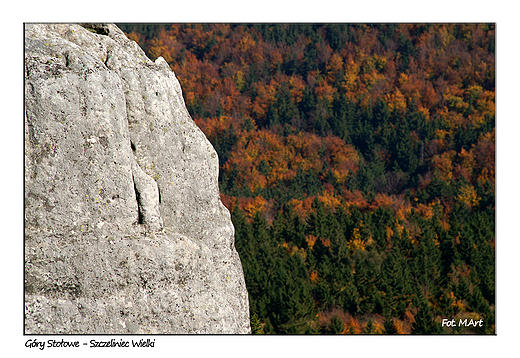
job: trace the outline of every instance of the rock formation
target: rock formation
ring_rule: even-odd
[[[250,333],[248,300],[241,263],[234,246],[234,230],[228,210],[221,204],[218,186],[218,158],[214,149],[187,112],[177,77],[161,57],[153,63],[135,42],[131,41],[114,25],[25,24],[25,333],[30,334],[125,334]]]

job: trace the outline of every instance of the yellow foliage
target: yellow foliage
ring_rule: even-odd
[[[256,43],[256,42],[249,33],[246,33],[242,39],[240,41],[237,47],[239,50],[245,52],[254,47],[255,47]]]
[[[450,298],[452,302],[451,307],[455,309],[456,312],[462,312],[466,311],[466,307],[462,301],[462,300],[456,298],[456,297],[453,292],[450,292]]]
[[[403,322],[399,320],[394,320],[395,325],[397,330],[396,329],[396,334],[404,334],[403,326]]]
[[[440,247],[440,241],[438,240],[438,236],[437,234],[433,240],[435,247]]]
[[[356,240],[360,239],[361,235],[360,233],[360,229],[358,228],[354,228],[352,233],[351,238],[352,240]],[[362,226],[362,222],[361,225],[359,226]]]
[[[386,229],[386,236],[387,240],[391,240],[390,239],[393,235],[394,233],[391,227],[387,226]]]
[[[347,245],[348,247],[351,251],[360,250],[365,250],[365,248],[367,244],[361,237],[360,230],[359,228],[354,228],[351,237],[351,241],[350,239]]]
[[[474,187],[468,184],[460,189],[460,194],[456,197],[458,202],[462,203],[466,205],[471,209],[472,207],[477,206],[480,200]]]
[[[424,115],[426,119],[430,119],[430,110],[428,108],[421,106],[420,106],[418,110],[418,112]]]
[[[447,47],[455,38],[452,33],[450,33],[447,27],[449,25],[441,25],[439,28],[439,36],[443,47]]]
[[[237,90],[242,91],[244,87],[245,84],[244,75],[242,71],[237,71],[237,72],[234,76],[234,80]]]
[[[346,90],[350,92],[354,92],[357,88],[358,87],[359,69],[359,63],[355,63],[354,61],[351,61],[347,64],[344,77],[344,86]]]
[[[384,82],[386,79],[385,75],[374,71],[375,72],[368,73],[364,75],[363,76],[363,81],[365,84],[368,90],[372,89],[376,84]]]
[[[400,237],[401,237],[404,229],[404,227],[397,218],[395,224],[396,225],[396,229]],[[404,216],[403,217],[404,219]]]
[[[409,80],[409,76],[404,73],[400,73],[399,80],[398,80],[400,85],[406,84]]]
[[[326,190],[325,190],[322,195],[318,195],[319,200],[324,204],[325,209],[329,210],[333,210],[341,205],[341,200],[334,196],[334,194]]]
[[[386,98],[386,100],[388,104],[388,106],[391,111],[398,110],[405,110],[407,107],[406,101],[406,97],[403,95],[399,89],[396,89],[393,94],[388,95],[387,93]]]

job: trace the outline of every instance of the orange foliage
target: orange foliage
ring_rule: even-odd
[[[322,81],[319,85],[315,87],[315,93],[317,97],[321,99],[325,99],[330,103],[332,103],[333,98],[335,91],[336,91],[334,87],[327,82],[326,81]]]
[[[356,206],[361,209],[364,209],[368,207],[368,204],[361,191],[356,189],[353,193],[349,190],[348,190],[344,192],[343,197],[345,200],[345,205],[347,208],[351,206]]]
[[[475,162],[472,151],[466,151],[463,147],[460,153],[458,153],[458,159],[459,163],[455,164],[454,171],[454,176],[457,178],[463,176],[469,183],[472,179],[473,168],[475,167]]]
[[[127,37],[131,40],[135,41],[137,43],[143,43],[144,41],[144,36],[139,33],[132,31],[131,33],[127,34]]]
[[[242,132],[229,159],[223,166],[224,172],[230,172],[236,166],[239,173],[238,183],[249,183],[253,193],[257,188],[274,187],[281,179],[286,181],[294,179],[299,169],[306,171],[311,170],[318,174],[326,160],[331,168],[333,174],[339,182],[344,182],[349,175],[357,171],[359,158],[357,153],[353,147],[336,137],[321,138],[315,134],[301,133],[284,138],[267,130],[256,130],[258,131]],[[324,193],[319,198],[327,205],[337,207],[340,201],[332,195]],[[218,130],[220,123],[216,121],[212,121],[203,124],[208,127],[208,131],[212,133]],[[259,166],[263,160],[270,167],[268,175],[260,173]],[[319,152],[323,148],[326,154],[323,158]]]
[[[420,215],[424,218],[428,220],[429,220],[433,217],[434,213],[432,207],[428,205],[425,205],[421,203],[419,203],[416,208]]]
[[[269,105],[273,102],[277,89],[277,83],[271,80],[269,84],[258,82],[254,84],[257,95],[252,105],[252,116],[262,119],[266,116]]]
[[[355,318],[352,316],[351,316],[344,322],[344,326],[345,328],[343,333],[345,334],[351,331],[351,329],[353,330],[354,334],[361,334],[362,330],[362,328],[357,318]]]
[[[312,204],[315,200],[315,196],[310,196],[312,197],[308,197],[302,201],[297,199],[293,199],[288,202],[288,203],[299,217],[305,220],[306,219],[308,214],[312,211]]]
[[[242,38],[239,43],[237,47],[237,49],[243,52],[246,52],[252,49],[256,46],[256,42],[251,36],[249,33],[246,33]]]
[[[342,87],[346,92],[346,97],[365,106],[379,98],[384,98],[391,110],[404,110],[412,100],[417,111],[428,117],[438,116],[446,121],[450,128],[469,122],[480,126],[487,115],[495,115],[495,93],[482,87],[488,76],[494,76],[494,55],[472,52],[471,46],[481,47],[495,33],[478,24],[463,24],[459,26],[464,38],[455,40],[453,26],[445,24],[431,24],[427,31],[421,31],[417,24],[396,24],[396,34],[412,40],[414,32],[422,32],[414,38],[415,56],[409,59],[409,67],[405,70],[398,68],[401,54],[382,47],[376,29],[362,28],[354,30],[357,44],[347,42],[342,50],[333,51],[325,41],[316,44],[317,60],[324,64],[324,71],[311,71],[306,79],[298,75],[287,76],[277,70],[289,59],[299,62],[304,60],[306,47],[311,41],[302,35],[290,46],[264,41],[258,33],[241,26],[234,26],[232,35],[230,24],[175,24],[167,29],[162,29],[158,37],[148,40],[135,32],[127,36],[146,47],[151,57],[162,56],[171,64],[180,79],[188,102],[192,103],[195,96],[204,102],[222,103],[226,115],[233,115],[239,105],[242,115],[259,120],[265,119],[266,111],[281,83],[287,82],[295,103],[301,102],[304,86],[312,87],[319,98],[326,98],[330,101],[337,88]],[[274,74],[269,83],[259,80],[253,84],[256,93],[255,100],[250,105],[242,106],[244,97],[239,93],[243,89],[244,77],[251,64],[262,66],[267,65]],[[233,80],[234,90],[223,91],[225,78],[230,76]],[[223,78],[210,65],[211,60],[221,66]],[[233,66],[233,71],[229,73],[223,69],[227,66]],[[462,49],[461,43],[469,44],[470,49]],[[466,118],[460,114],[469,110]],[[181,47],[186,50],[181,57]]]
[[[340,183],[344,183],[351,172],[355,173],[358,169],[359,157],[357,152],[354,147],[347,145],[339,137],[328,136],[323,140],[329,156],[333,174],[336,180]]]
[[[312,235],[308,235],[306,238],[306,241],[309,249],[312,250],[318,238]]]
[[[221,192],[220,195],[221,200],[224,206],[229,210],[233,210],[234,206],[235,207],[237,200],[237,198],[236,197],[232,197]]]
[[[389,196],[385,194],[378,193],[374,199],[370,204],[369,207],[371,210],[375,210],[379,207],[383,207],[388,208],[393,207],[393,205],[395,200],[395,196]]]
[[[441,177],[445,181],[450,181],[453,177],[453,160],[456,154],[457,153],[453,150],[444,152],[440,155],[434,156],[433,161],[433,166],[438,169]]]
[[[483,183],[487,181],[490,182],[493,188],[495,184],[495,129],[490,133],[486,133],[480,137],[476,145],[473,146],[472,150],[475,160],[475,171],[479,182]]]
[[[399,89],[395,89],[394,93],[388,94],[386,96],[386,100],[388,104],[388,106],[390,110],[401,111],[407,108],[406,99],[405,97]]]
[[[255,216],[257,212],[264,213],[266,212],[268,201],[261,196],[258,196],[253,199],[251,198],[239,198],[240,205],[246,216],[247,217],[251,218]]]
[[[330,324],[333,317],[339,318],[342,322],[344,326],[343,334],[349,334],[352,330],[354,334],[361,334],[363,328],[358,319],[354,317],[347,312],[336,308],[328,312],[319,312],[317,316],[318,325],[322,327],[328,327]]]
[[[289,88],[291,95],[296,103],[298,103],[302,101],[304,90],[306,85],[301,76],[297,76],[293,75],[294,76],[291,76],[288,82],[289,84]]]
[[[326,238],[328,239],[323,239],[324,238],[320,239],[320,240],[323,245],[323,246],[328,247],[332,246],[331,245],[331,243],[330,239]]]
[[[340,199],[336,197],[333,193],[327,190],[325,190],[322,194],[317,196],[319,200],[323,203],[324,207],[327,211],[333,211],[341,205],[341,203]]]
[[[402,321],[397,319],[394,319],[394,323],[396,327],[396,334],[405,334],[403,325],[404,326]]]

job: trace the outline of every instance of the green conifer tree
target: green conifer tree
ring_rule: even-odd
[[[342,333],[344,329],[344,325],[342,320],[337,316],[336,315],[331,318],[331,321],[328,328],[329,328],[330,335],[331,334],[340,334]]]
[[[396,325],[392,318],[389,316],[388,315],[385,319],[384,324],[384,334],[391,335],[399,333]]]

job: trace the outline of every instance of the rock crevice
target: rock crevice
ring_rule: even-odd
[[[147,231],[152,232],[157,232],[163,230],[163,221],[160,214],[159,207],[159,189],[154,179],[145,173],[137,163],[136,161],[132,161],[132,173],[137,201],[138,202],[139,218],[138,223],[145,225]]]

